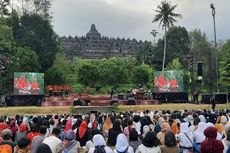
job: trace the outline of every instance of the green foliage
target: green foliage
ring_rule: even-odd
[[[138,85],[142,86],[145,85],[150,81],[150,77],[152,73],[152,69],[149,66],[145,65],[142,65],[134,67],[132,77],[132,81],[135,85],[140,86]]]
[[[205,33],[202,33],[200,29],[195,29],[189,32],[190,47],[191,51],[192,52],[204,52],[210,50],[211,46],[212,45],[208,42],[207,37]]]
[[[174,11],[177,6],[178,5],[172,5],[168,2],[167,1],[163,1],[162,0],[161,5],[159,5],[157,10],[154,10],[158,13],[155,15],[155,19],[154,17],[153,22],[159,22],[159,27],[162,23],[162,27],[164,28],[164,47],[163,58],[162,71],[164,70],[165,64],[167,43],[166,38],[167,34],[166,33],[168,27],[169,29],[169,27],[174,25],[174,22],[176,22],[175,17],[181,17],[181,15],[176,13],[174,13]]]
[[[70,70],[69,64],[67,60],[64,55],[63,51],[61,49],[57,54],[53,65],[45,74],[45,79],[46,85],[64,85],[67,81],[68,83],[67,77],[67,73],[68,75],[71,71]]]
[[[59,65],[53,65],[45,74],[45,81],[47,85],[63,85],[65,81],[65,74],[62,67]]]
[[[224,45],[221,52],[222,52],[222,56],[220,62],[220,83],[223,87],[229,91],[230,87],[230,40],[228,40]]]
[[[174,22],[176,22],[175,17],[181,17],[181,15],[176,13],[174,13],[174,11],[177,6],[178,5],[172,5],[168,2],[167,1],[163,1],[162,0],[161,5],[160,4],[157,8],[159,9],[155,10],[157,14],[155,16],[153,20],[153,22],[159,22],[159,25],[163,24],[161,25],[164,27],[168,27],[169,29],[169,27],[174,25]]]
[[[13,55],[13,59],[12,59],[14,62],[15,69],[13,69],[17,72],[38,72],[40,69],[40,65],[39,63],[37,54],[32,50],[28,48],[26,48],[18,47]]]
[[[92,86],[94,82],[94,87],[98,87],[96,88],[98,89],[104,86],[112,86],[124,83],[130,82],[130,78],[129,75],[131,72],[136,62],[132,59],[124,58],[114,58],[98,60],[90,60],[75,58],[72,65],[72,69],[77,78],[80,79],[81,83],[82,83],[87,86],[89,85]],[[87,74],[89,73],[93,73],[93,76],[96,79],[90,78],[91,74]],[[87,71],[83,69],[86,68],[91,70]],[[85,75],[87,75],[87,78],[85,78]],[[90,67],[94,66],[93,67],[93,68]],[[83,78],[83,83],[82,81]]]
[[[10,10],[9,12],[10,6],[10,0],[0,0],[0,17],[1,17],[5,16],[10,15]]]
[[[185,55],[189,53],[190,49],[190,46],[189,35],[187,31],[184,27],[172,27],[166,32],[167,38],[167,44],[166,55],[165,64],[168,65],[170,61],[171,61],[177,57],[179,57],[179,61],[181,61],[184,68],[187,65],[183,62],[184,60]],[[160,39],[159,39],[156,45],[153,49],[154,52],[153,53],[154,55],[152,59],[153,64],[156,70],[160,70],[161,68],[163,54],[164,46],[164,40]]]
[[[97,66],[89,63],[87,64],[83,64],[83,65],[79,70],[79,78],[80,82],[87,86],[94,87],[96,87],[99,80],[99,71]]]
[[[168,70],[182,70],[183,68],[179,60],[179,58],[176,58],[172,60],[172,62],[168,64],[167,69]]]
[[[212,92],[215,86],[216,79],[215,54],[215,50],[212,45],[207,39],[206,34],[201,32],[201,30],[197,29],[196,29],[189,32],[190,42],[190,47],[191,51],[190,52],[193,57],[193,68],[191,72],[193,73],[193,72],[195,73],[191,75],[192,79],[192,84],[193,84],[195,88],[201,88],[208,91],[208,92]],[[197,72],[197,64],[198,62],[202,62],[203,64],[203,75],[202,86],[201,83],[194,81],[193,77],[194,78],[197,79]]]
[[[135,55],[136,60],[138,64],[144,63],[145,64],[152,65],[154,61],[152,60],[155,59],[154,49],[152,44],[150,43],[142,50],[138,51]]]
[[[10,27],[6,24],[4,19],[0,18],[0,53],[7,53],[11,54],[14,47],[13,33],[11,27]]]
[[[171,27],[167,32],[167,46],[166,61],[170,61],[175,58],[178,57],[181,62],[187,53],[188,54],[190,50],[190,45],[189,47],[190,42],[189,38],[189,34],[186,29],[187,28],[183,27],[177,26],[179,27]]]
[[[127,81],[128,79],[128,70],[126,66],[127,66],[128,60],[126,64],[125,62],[127,61],[117,58],[110,58],[112,59],[105,60],[100,63],[99,66],[100,75],[100,79],[103,80],[102,84],[106,84],[113,85],[123,83]]]
[[[14,32],[14,38],[18,45],[23,47],[25,46],[30,48],[36,52],[39,57],[40,65],[41,63],[41,68],[43,72],[50,68],[52,65],[55,58],[55,56],[58,50],[59,50],[57,41],[57,37],[52,28],[51,24],[40,16],[35,14],[30,15],[25,13],[22,17],[18,18],[16,13],[15,12],[12,16],[11,22],[10,23],[12,27],[15,31]],[[17,19],[18,20],[13,20],[13,19]]]

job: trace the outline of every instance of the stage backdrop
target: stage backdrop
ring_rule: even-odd
[[[155,92],[183,92],[183,71],[181,70],[171,70],[167,71],[156,71],[154,74],[154,84]]]
[[[17,95],[43,95],[44,93],[44,73],[40,73],[26,72],[15,72],[14,75],[14,94]]]

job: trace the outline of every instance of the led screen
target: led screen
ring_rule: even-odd
[[[183,71],[181,70],[171,70],[167,71],[158,71],[154,73],[154,84],[155,92],[183,92]]]
[[[14,75],[14,94],[17,95],[33,95],[44,94],[44,73],[40,73],[22,72],[15,72]]]

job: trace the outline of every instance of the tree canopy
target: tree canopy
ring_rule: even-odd
[[[220,61],[220,84],[229,91],[230,87],[230,40],[228,40],[224,45],[221,52],[222,52],[222,55]]]

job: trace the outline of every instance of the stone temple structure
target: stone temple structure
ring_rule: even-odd
[[[103,36],[98,32],[94,24],[92,24],[90,30],[86,35],[81,37],[75,36],[74,38],[70,36],[68,38],[64,36],[59,38],[59,41],[63,48],[64,48],[66,56],[71,59],[76,56],[83,58],[92,59],[97,59],[115,57],[131,57],[135,55],[138,51],[141,51],[147,47],[147,46],[152,43],[148,41],[138,41],[135,39],[129,40],[131,39],[118,38],[116,39]]]

